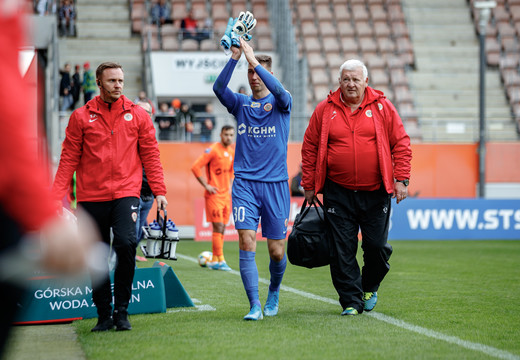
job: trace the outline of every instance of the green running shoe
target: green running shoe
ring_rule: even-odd
[[[377,302],[377,292],[364,292],[363,296],[364,304],[364,310],[367,311],[372,311],[375,306]]]
[[[358,311],[355,308],[351,307],[346,307],[341,314],[342,316],[349,315],[351,316],[358,315]]]

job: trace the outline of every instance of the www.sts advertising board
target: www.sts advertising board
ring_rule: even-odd
[[[402,240],[447,240],[498,239],[520,240],[520,200],[455,199],[408,199],[396,205],[395,200],[392,205],[391,227],[389,234],[389,239]]]
[[[417,199],[409,198],[398,204],[392,202],[390,231],[389,240],[448,240],[497,239],[520,240],[520,200],[453,199]],[[198,199],[195,204],[196,234],[196,240],[206,241],[211,239],[212,228],[210,223],[206,221],[203,199]],[[288,222],[288,232],[289,234],[296,215],[299,212],[303,198],[291,198],[291,210]],[[238,235],[233,225],[232,215],[226,228],[225,240],[238,240]],[[257,239],[261,239],[261,228],[257,233]]]

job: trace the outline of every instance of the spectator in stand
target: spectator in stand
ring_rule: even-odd
[[[59,10],[59,16],[62,34],[64,36],[75,36],[75,21],[76,15],[74,5],[72,0],[63,0],[62,4]]]
[[[57,7],[56,0],[39,0],[37,3],[36,7],[36,11],[38,15],[42,16],[47,15],[56,14],[57,10]]]
[[[65,111],[69,110],[73,103],[72,88],[72,83],[70,74],[71,66],[69,63],[66,63],[63,70],[61,72],[60,91],[60,95],[62,98],[62,104],[60,110]]]
[[[238,89],[238,93],[241,94],[246,95],[247,97],[248,93],[247,90],[245,86],[241,85]]]
[[[152,23],[157,24],[158,28],[165,24],[172,24],[173,22],[171,18],[171,9],[169,3],[165,0],[158,0],[153,6],[151,10]]]
[[[72,77],[72,96],[73,98],[72,109],[75,109],[77,103],[79,99],[81,91],[81,87],[82,81],[81,83],[80,69],[80,65],[75,65],[75,71]]]
[[[155,108],[152,100],[148,98],[146,92],[143,90],[141,90],[138,95],[138,96],[134,101],[134,103],[139,104],[139,102],[146,102],[150,104],[151,108],[151,114],[154,115],[155,113]]]
[[[211,140],[212,131],[213,131],[215,124],[215,117],[213,113],[213,106],[211,103],[207,103],[205,110],[205,113],[201,114],[203,120],[201,124],[201,128],[200,141],[203,142],[210,142]]]
[[[159,108],[159,110],[155,118],[155,122],[158,123],[159,129],[159,140],[172,140],[172,129],[174,125],[175,115],[174,117],[173,111],[169,107],[167,102],[161,102]]]
[[[83,66],[84,69],[83,84],[82,84],[84,96],[84,102],[85,104],[92,99],[93,96],[97,90],[95,75],[93,71],[90,67],[90,63],[89,62],[85,62]]]
[[[202,28],[200,32],[201,38],[201,40],[213,38],[213,22],[212,18],[208,16],[205,20],[204,22],[204,26]]]
[[[201,41],[210,37],[208,33],[205,29],[199,29],[197,21],[193,15],[193,10],[190,9],[186,17],[182,19],[181,23],[181,27],[183,39],[193,39],[198,41],[200,46]]]
[[[302,165],[300,162],[299,166],[299,170],[297,174],[291,179],[290,188],[291,192],[291,196],[296,197],[301,197],[305,195],[305,191],[301,185],[302,173]]]
[[[176,120],[176,124],[178,125],[180,130],[184,129],[184,139],[187,143],[192,141],[193,125],[195,119],[195,115],[188,103],[181,103],[180,111],[177,114]]]
[[[173,114],[176,115],[180,110],[181,105],[181,101],[177,98],[174,98],[171,103]]]

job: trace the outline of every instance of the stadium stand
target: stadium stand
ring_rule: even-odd
[[[413,50],[400,1],[390,0],[342,1],[330,0],[291,0],[291,8],[293,12],[293,24],[296,29],[296,40],[300,45],[300,54],[306,57],[310,71],[308,109],[313,109],[317,103],[325,98],[329,91],[337,88],[337,69],[347,58],[358,58],[364,60],[369,70],[370,84],[386,93],[388,98],[396,105],[411,136],[416,140],[421,139],[412,93],[407,82],[405,74],[408,69],[413,69],[415,60]],[[394,67],[386,67],[391,63]]]
[[[520,134],[520,100],[518,94],[520,91],[520,19],[520,0],[496,0],[497,5],[492,11],[492,15],[489,23],[486,29],[486,57],[488,66],[498,67],[501,79],[504,86],[514,120],[517,126],[517,130]],[[480,34],[479,23],[479,12],[474,6],[475,0],[467,0],[470,6],[476,34]]]
[[[406,127],[415,141],[421,141],[428,126],[421,125],[421,120],[429,110],[422,103],[419,110],[417,97],[423,91],[413,88],[409,74],[414,79],[420,79],[422,75],[436,78],[438,74],[421,74],[425,70],[417,68],[417,57],[414,42],[427,47],[424,39],[413,39],[410,23],[416,22],[413,6],[420,6],[408,0],[286,0],[290,7],[296,43],[298,44],[298,57],[306,60],[308,71],[307,101],[306,110],[310,113],[318,102],[325,98],[329,91],[337,87],[337,69],[347,58],[360,58],[367,64],[371,85],[383,91],[395,105],[402,117]],[[143,35],[143,50],[150,45],[152,50],[181,51],[196,50],[196,46],[186,41],[181,42],[178,35],[180,21],[190,8],[194,8],[199,24],[208,16],[213,23],[215,36],[201,43],[200,50],[205,51],[219,50],[219,34],[223,33],[229,17],[244,9],[253,11],[258,22],[252,46],[261,51],[277,51],[269,16],[269,0],[170,0],[174,25],[164,26],[158,32],[146,25],[150,0],[132,0],[132,27],[133,31]],[[498,0],[487,29],[486,56],[488,66],[498,69],[503,87],[503,93],[510,107],[511,117],[515,119],[520,131],[520,105],[519,101],[520,85],[519,67],[520,63],[520,0]],[[473,6],[474,0],[465,0],[475,26],[475,34],[478,35],[478,13]],[[478,106],[474,106],[470,111],[465,112],[461,109],[451,109],[455,117],[465,114],[473,119]],[[497,113],[501,120],[491,127],[503,129],[503,133],[510,131],[506,120],[502,120],[503,115]],[[444,7],[450,9],[464,0],[457,0]],[[435,12],[440,4],[431,5],[433,19],[437,16]],[[452,47],[457,47],[463,43],[453,41]],[[466,124],[475,131],[476,124]],[[473,36],[472,44],[479,39]],[[137,25],[137,19],[141,19],[141,24]],[[427,135],[428,141],[434,138]],[[465,43],[459,48],[464,50]]]

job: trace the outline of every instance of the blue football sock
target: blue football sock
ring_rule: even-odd
[[[287,258],[285,254],[283,258],[280,262],[276,262],[271,259],[269,264],[270,276],[271,274],[269,289],[271,291],[278,291],[280,287],[287,263]]]
[[[259,299],[258,288],[258,271],[255,260],[255,252],[240,250],[239,253],[239,264],[240,272],[243,284],[250,303],[250,307],[256,304],[256,305],[261,306]]]

